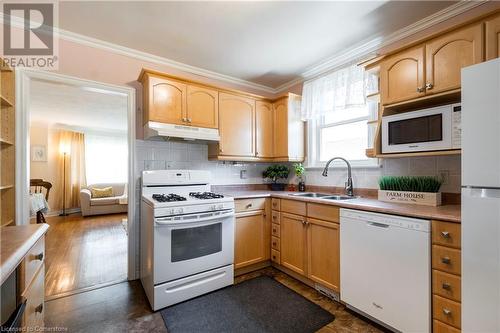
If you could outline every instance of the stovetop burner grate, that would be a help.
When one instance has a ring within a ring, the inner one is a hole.
[[[176,194],[171,194],[173,193],[169,194],[153,194],[152,197],[155,200],[159,202],[169,202],[184,201],[188,200],[184,197]]]
[[[224,196],[220,194],[218,194],[211,192],[191,192],[190,191],[189,196],[199,199],[213,199],[224,198]]]

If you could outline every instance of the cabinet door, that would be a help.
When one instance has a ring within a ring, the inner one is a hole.
[[[302,275],[306,276],[307,272],[306,260],[307,246],[307,236],[305,222],[305,217],[285,213],[281,213],[280,230],[281,228],[281,265]]]
[[[198,127],[211,128],[218,128],[218,92],[219,91],[190,85],[187,88],[187,121],[189,125]]]
[[[175,124],[186,124],[184,120],[186,117],[186,100],[187,88],[185,84],[174,81],[167,80],[163,78],[150,75],[147,75],[148,84],[147,99],[148,104],[147,109],[149,120],[157,122]]]
[[[279,158],[288,158],[288,98],[284,98],[276,102],[273,104],[274,111],[274,157]]]
[[[339,225],[335,223],[312,219],[309,218],[307,222],[308,266],[308,277],[312,280],[324,285],[329,288],[335,291],[340,291],[340,240]]]
[[[219,155],[234,156],[255,157],[255,102],[253,99],[225,93],[219,93],[219,127],[221,139],[219,145]]]
[[[235,227],[235,267],[236,269],[260,262],[269,259],[269,254],[265,252],[269,245],[265,243],[267,238],[266,235],[266,226],[269,226],[266,222],[266,215],[264,210],[247,213],[241,213],[236,216]]]
[[[483,54],[482,31],[482,24],[478,23],[446,34],[436,38],[426,43],[426,94],[432,94],[449,90],[460,88],[461,84],[461,68],[482,62],[484,58]]]
[[[273,117],[274,117],[272,105],[271,103],[262,101],[257,101],[256,104],[256,156],[263,158],[273,158]]]
[[[500,15],[496,15],[496,16],[492,18],[487,20],[485,24],[486,28],[486,60],[494,59],[500,57]]]
[[[398,53],[385,60],[381,65],[380,74],[381,96],[381,100],[384,105],[420,97],[425,94],[424,86],[425,82],[424,77],[424,46],[420,45]]]

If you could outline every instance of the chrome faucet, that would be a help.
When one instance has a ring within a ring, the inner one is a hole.
[[[328,176],[328,169],[331,162],[335,160],[341,160],[345,162],[347,164],[348,176],[347,180],[345,184],[345,194],[348,196],[354,196],[353,191],[353,186],[351,170],[351,166],[349,162],[345,159],[341,157],[334,157],[327,162],[325,167],[322,173],[323,176],[326,177]]]

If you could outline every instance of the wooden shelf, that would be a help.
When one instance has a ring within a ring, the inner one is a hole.
[[[0,144],[5,145],[13,145],[14,143],[12,141],[2,138],[0,138]]]
[[[435,151],[421,152],[400,153],[384,154],[380,154],[376,155],[376,157],[381,158],[394,158],[409,157],[430,156],[439,156],[452,155],[456,155],[461,154],[461,149],[456,149],[454,150]]]
[[[14,188],[14,185],[0,185],[0,190],[5,190],[9,189]]]
[[[0,95],[0,99],[2,107],[3,106],[7,106],[12,107],[13,105],[14,104],[3,96]]]
[[[427,95],[419,98],[401,102],[390,104],[384,106],[384,114],[385,116],[389,115],[403,111],[403,112],[415,110],[428,107],[434,107],[440,105],[460,102],[461,94],[461,88],[444,92]]]

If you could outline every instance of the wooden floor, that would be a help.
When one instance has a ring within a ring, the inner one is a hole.
[[[64,328],[69,332],[167,332],[160,313],[151,310],[141,285],[137,280],[118,284],[100,289],[53,300],[46,302],[45,326],[49,328],[55,327]],[[335,320],[318,331],[322,333],[345,332],[359,332],[368,333],[381,331],[381,327],[376,327],[348,310],[341,304],[333,301],[306,285],[273,268],[268,268],[244,275],[235,279],[237,283],[264,274],[268,275],[335,315]]]
[[[65,217],[46,217],[47,222],[50,226],[46,238],[46,276],[45,295],[50,298],[63,295],[70,292],[112,282],[123,281],[127,279],[127,236],[121,220],[127,218],[126,214],[115,214],[90,217],[83,217],[79,214],[72,214]]]

